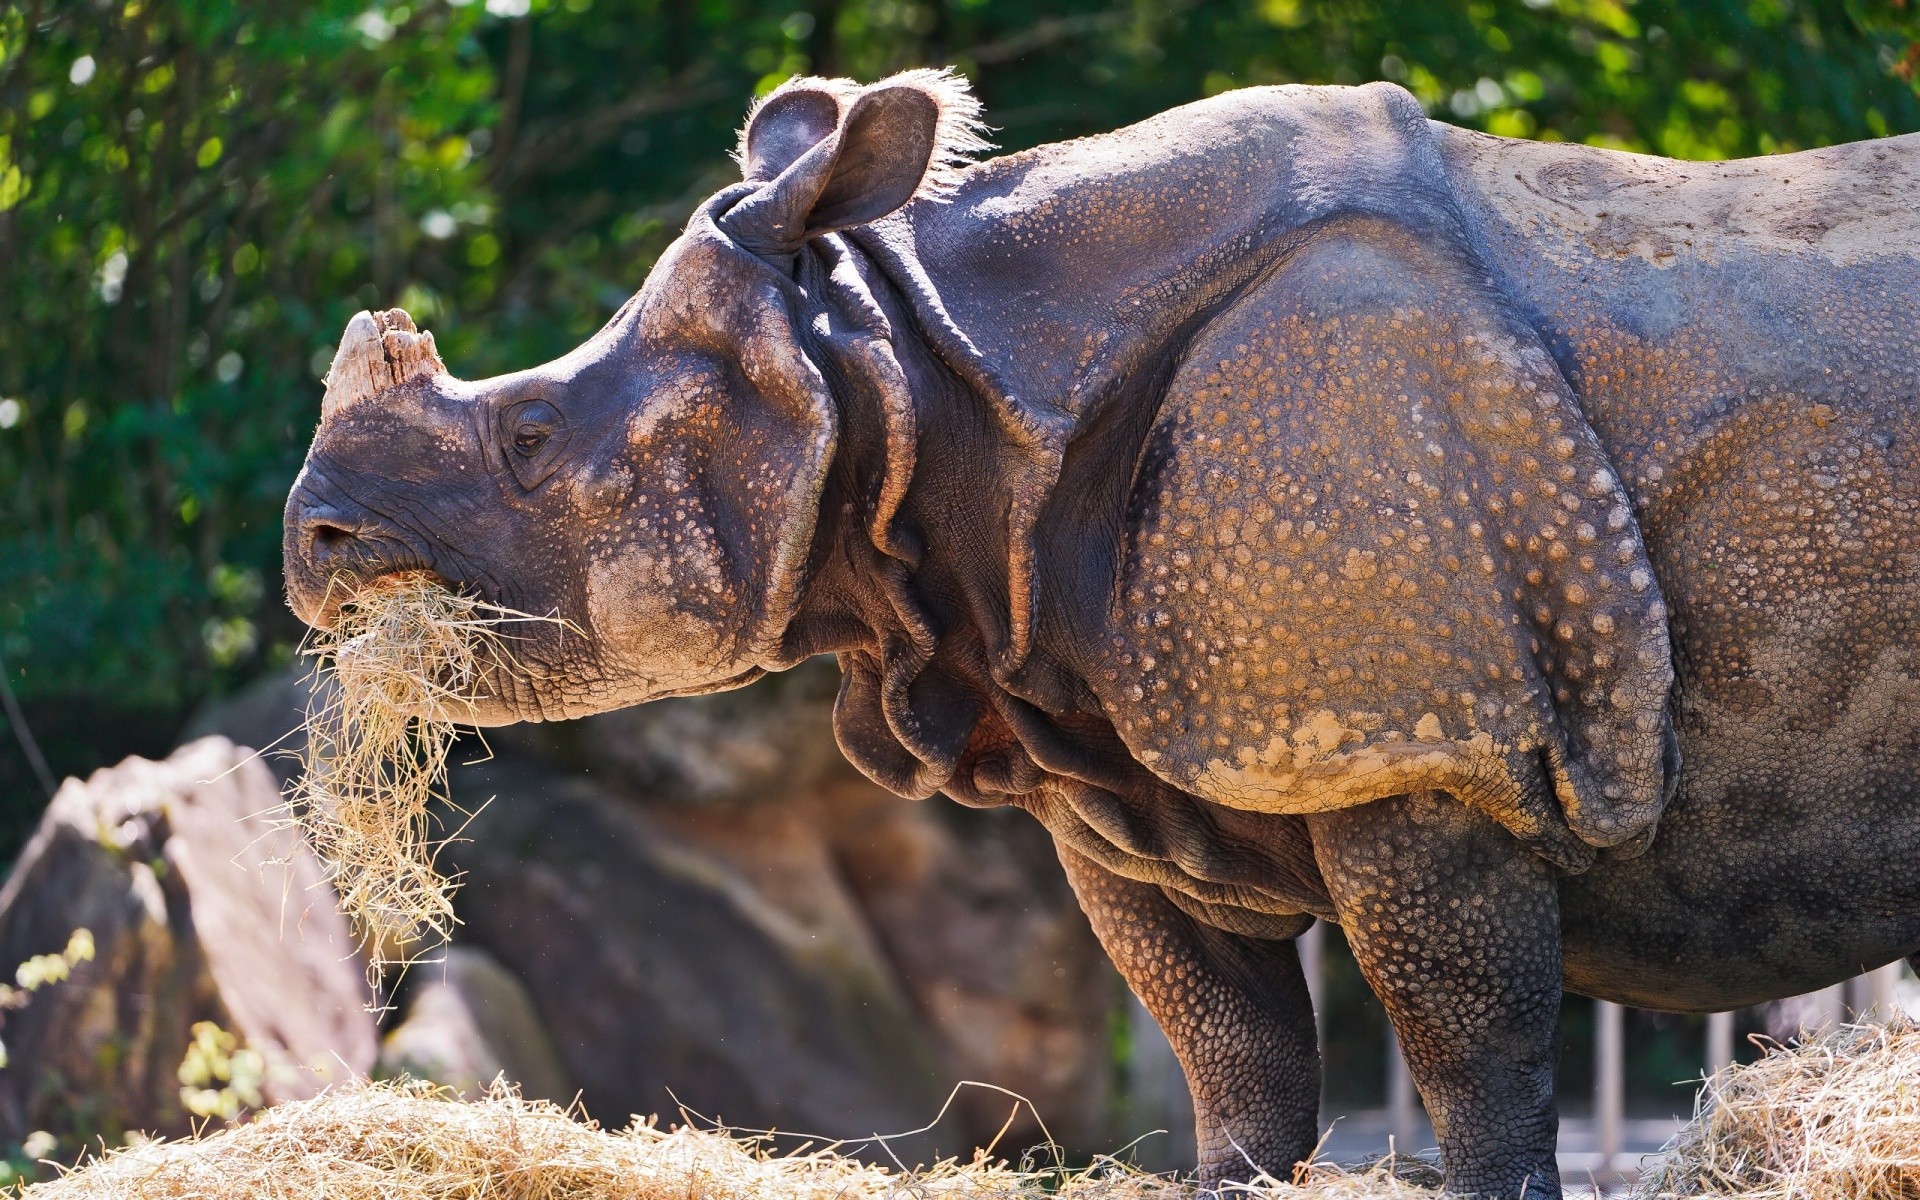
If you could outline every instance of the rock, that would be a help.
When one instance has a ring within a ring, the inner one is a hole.
[[[768,805],[738,827],[739,855],[718,855],[638,805],[565,770],[504,754],[493,762],[454,773],[455,799],[470,808],[493,797],[447,854],[467,878],[456,900],[466,943],[484,948],[525,982],[589,1113],[617,1125],[630,1114],[673,1116],[679,1109],[734,1125],[851,1138],[917,1129],[932,1121],[946,1092],[937,1048],[902,993],[862,916],[837,883],[834,863],[803,814]],[[893,1150],[911,1163],[965,1140],[950,1122],[927,1135],[896,1140]]]
[[[962,1089],[953,1110],[962,1143],[941,1148],[964,1153],[994,1140],[1016,1152],[1052,1136],[1074,1154],[1104,1151],[1161,1127],[1180,1132],[1192,1122],[1180,1074],[1146,1069],[1172,1053],[1150,1020],[1132,1031],[1139,1064],[1116,1063],[1112,1030],[1126,1020],[1131,1001],[1080,913],[1045,831],[1023,813],[966,809],[945,799],[904,802],[861,778],[839,757],[831,737],[831,706],[838,672],[820,660],[735,693],[662,702],[492,741],[496,748],[534,749],[572,764],[645,813],[646,836],[695,851],[748,911],[766,914],[769,929],[804,928],[818,963],[857,964],[865,987],[889,997],[890,1015],[930,1050],[941,1098],[962,1080],[993,1086]],[[552,984],[503,940],[526,935],[472,911],[472,896],[459,904],[468,930],[514,966],[537,989],[565,990],[575,1005],[608,986],[608,976],[567,968]],[[868,1131],[813,1107],[768,1109],[765,1095],[731,1103],[726,1115],[747,1125],[792,1124],[836,1136]],[[1142,1147],[1158,1167],[1187,1163],[1177,1134]],[[511,801],[503,794],[469,833],[480,855],[498,835],[488,821]],[[708,945],[711,958],[762,956],[754,941]],[[455,779],[470,805],[492,789]],[[893,1128],[917,1127],[933,1110],[903,1113]],[[569,1023],[540,1000],[555,1026]],[[487,874],[476,859],[470,887]]]
[[[614,789],[658,805],[731,807],[792,795],[831,775],[851,772],[835,745],[830,714],[840,675],[831,658],[821,656],[743,689],[662,701],[568,722],[515,726],[489,732],[489,739],[502,749],[523,749],[584,770]]]
[[[454,770],[452,785],[466,808],[497,797],[449,857],[474,873],[457,904],[470,939],[524,980],[591,1112],[618,1122],[630,1111],[672,1113],[667,1087],[694,1107],[749,1125],[780,1124],[838,1135],[923,1125],[956,1081],[991,1083],[1032,1100],[1000,1141],[1018,1150],[1041,1140],[1040,1123],[1074,1153],[1106,1151],[1160,1127],[1173,1132],[1142,1144],[1141,1160],[1162,1168],[1191,1163],[1184,1083],[1157,1027],[1128,1017],[1133,1005],[1080,914],[1043,829],[1020,812],[967,810],[944,799],[902,802],[859,777],[839,756],[830,725],[839,672],[824,657],[735,692],[668,700],[570,722],[488,730],[498,763]],[[882,1078],[899,1068],[869,1040],[821,1030],[822,1045],[766,1052],[795,1074],[776,1086],[741,1072],[780,1027],[773,999],[795,989],[862,1000],[915,1049],[900,1062],[927,1077],[908,1086]],[[211,707],[195,721],[199,728],[279,734],[298,720],[307,693],[291,673]],[[990,1089],[965,1089],[951,1125],[967,1148],[999,1135],[1014,1102]],[[668,916],[676,889],[693,889],[716,916],[704,938],[674,932]],[[743,999],[723,1020],[699,989],[722,984],[764,1005],[754,1017]],[[627,1004],[663,1014],[643,1033],[620,1016]],[[557,802],[570,815],[550,836],[544,808]],[[806,1081],[821,1055],[839,1064]],[[877,1073],[855,1088],[849,1071]],[[707,1101],[692,1098],[700,1071]]]
[[[808,787],[830,774],[849,771],[834,742],[830,714],[840,675],[831,658],[823,655],[747,688],[703,696],[676,698],[572,721],[513,725],[488,730],[488,743],[499,749],[541,758],[596,777],[611,789],[658,804],[726,806],[763,799],[770,792]],[[224,736],[241,745],[273,747],[264,757],[283,782],[298,769],[298,754],[306,746],[303,725],[315,678],[305,664],[267,675],[230,694],[205,703],[188,722],[185,737]]]
[[[264,676],[230,694],[207,702],[191,717],[182,735],[184,742],[210,736],[223,736],[237,745],[259,749],[263,761],[283,785],[299,768],[298,756],[306,749],[304,722],[314,679],[310,666],[305,664]]]
[[[0,965],[59,950],[76,927],[91,930],[97,956],[76,966],[70,979],[44,987],[4,1020],[10,1066],[0,1074],[0,1140],[17,1141],[30,1130],[115,1140],[126,1130],[178,1135],[189,1131],[180,1069],[191,1044],[216,1074],[202,1081],[217,1091],[228,1062],[223,1040],[194,1025],[210,1021],[234,1036],[260,1068],[259,1098],[271,1102],[311,1095],[326,1083],[373,1066],[376,1034],[367,989],[346,928],[312,856],[289,830],[276,827],[270,813],[281,801],[273,776],[256,757],[221,738],[206,738],[157,763],[136,757],[62,786],[0,893]],[[234,1093],[252,1092],[236,1066]]]
[[[383,1039],[379,1062],[382,1075],[406,1075],[447,1085],[468,1098],[485,1094],[496,1077],[516,1086],[523,1097],[569,1104],[575,1092],[523,983],[483,949],[458,945],[447,948],[441,961],[416,963],[410,970],[403,1020]]]
[[[1026,814],[1011,810],[970,810],[943,799],[908,803],[857,781],[822,793],[819,822],[849,884],[917,1008],[935,1032],[949,1077],[1003,1086],[1029,1100],[1004,1133],[1003,1146],[1019,1150],[1043,1141],[1043,1129],[1074,1152],[1107,1151],[1114,1068],[1109,1031],[1126,995],[1070,892],[1047,833]],[[978,1140],[990,1139],[1007,1124],[1013,1104],[1005,1094],[972,1087],[957,1099],[968,1131]]]

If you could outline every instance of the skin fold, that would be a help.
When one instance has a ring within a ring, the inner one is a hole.
[[[1647,1007],[1708,1012],[1818,988],[1920,948],[1915,502],[1920,502],[1920,137],[1897,138],[1753,161],[1701,165],[1481,136],[1430,122],[1399,88],[1263,88],[1225,94],[1114,133],[963,166],[977,111],[951,76],[917,71],[872,85],[795,79],[754,110],[742,142],[743,180],[704,203],[635,297],[588,343],[553,363],[479,383],[454,380],[404,314],[362,315],[349,330],[286,522],[288,599],[302,619],[325,626],[354,589],[391,571],[427,570],[496,604],[570,619],[534,630],[483,677],[477,721],[553,719],[742,683],[829,651],[843,667],[835,734],[852,762],[900,795],[1025,808],[1048,828],[1097,935],[1175,1045],[1195,1094],[1204,1182],[1286,1173],[1317,1139],[1318,1049],[1293,940],[1314,918],[1340,923],[1390,1016],[1437,1129],[1450,1189],[1499,1197],[1559,1195],[1551,1076],[1561,988]]]

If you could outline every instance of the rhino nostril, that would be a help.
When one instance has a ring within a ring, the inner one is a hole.
[[[310,527],[310,546],[314,558],[323,559],[330,556],[354,538],[354,533],[340,526],[324,523],[317,523]]]

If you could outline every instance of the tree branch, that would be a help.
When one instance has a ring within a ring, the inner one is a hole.
[[[698,69],[655,90],[641,91],[587,114],[525,124],[515,146],[503,147],[489,178],[504,191],[517,185],[520,180],[566,167],[611,140],[624,125],[639,119],[697,107],[720,100],[728,94],[724,87],[703,83]]]

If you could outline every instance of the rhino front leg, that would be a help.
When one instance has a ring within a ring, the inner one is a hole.
[[[1129,985],[1164,1031],[1184,1070],[1194,1102],[1201,1184],[1211,1188],[1229,1180],[1248,1181],[1263,1171],[1281,1180],[1289,1179],[1295,1163],[1309,1158],[1317,1142],[1320,1060],[1313,1008],[1293,941],[1263,940],[1223,931],[1195,920],[1168,901],[1157,887],[1123,879],[1063,845],[1056,844],[1071,884],[1099,939]]]
[[[1386,1008],[1435,1127],[1449,1193],[1505,1199],[1560,1197],[1553,1088],[1562,977],[1557,887],[1553,869],[1492,820],[1441,793],[1421,792],[1310,819],[1316,856],[1361,971]]]

